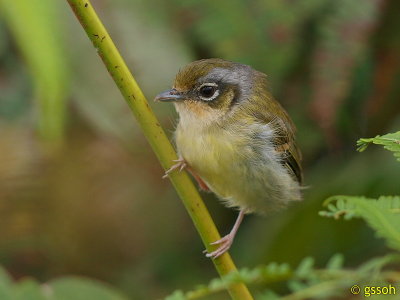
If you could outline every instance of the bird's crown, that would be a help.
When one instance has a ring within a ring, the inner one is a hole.
[[[217,69],[221,69],[230,70],[236,63],[217,58],[212,58],[210,59],[205,59],[199,60],[192,62],[181,69],[179,71],[175,78],[174,87],[175,88],[182,91],[191,89],[195,86],[199,79],[209,74],[212,70]]]

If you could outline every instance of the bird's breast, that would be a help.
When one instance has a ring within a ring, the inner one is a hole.
[[[249,171],[249,162],[254,154],[249,137],[252,136],[251,132],[240,130],[227,126],[222,127],[216,126],[211,128],[203,129],[194,126],[178,126],[176,133],[176,142],[179,153],[187,162],[192,169],[205,181],[212,191],[221,197],[228,198],[232,196],[232,191],[235,190],[234,186],[237,186],[246,179],[246,175]]]
[[[225,170],[228,162],[232,162],[232,159],[236,156],[237,148],[240,145],[238,139],[232,136],[223,130],[219,129],[215,129],[200,131],[190,127],[182,128],[178,128],[176,134],[176,143],[179,151],[191,167],[203,177],[208,177],[219,174]]]
[[[228,126],[215,126],[211,128],[199,128],[196,124],[183,126],[178,124],[175,138],[179,153],[187,162],[192,169],[206,182],[207,186],[230,206],[236,206],[250,211],[264,212],[281,206],[289,201],[300,199],[299,186],[288,173],[285,167],[281,165],[278,155],[274,148],[272,141],[273,131],[268,125],[256,124],[241,126],[224,124]],[[255,140],[255,136],[260,137]]]

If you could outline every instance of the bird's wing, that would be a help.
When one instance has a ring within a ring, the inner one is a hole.
[[[282,163],[299,183],[302,183],[303,178],[301,164],[301,153],[295,141],[295,137],[296,127],[287,113],[277,101],[269,97],[266,101],[259,101],[253,102],[253,105],[248,105],[246,109],[252,116],[256,121],[267,124],[272,125],[275,131],[273,141],[277,152],[281,153]],[[268,113],[271,111],[275,113]]]
[[[296,129],[294,125],[290,119],[286,120],[286,121],[291,123],[280,124],[280,126],[276,126],[275,136],[273,140],[275,147],[276,151],[281,154],[282,160],[282,164],[289,169],[289,170],[297,179],[299,183],[302,183],[303,177],[302,179],[301,158],[301,154],[300,150],[296,144],[294,134]],[[283,121],[276,121],[272,120],[271,122],[277,122],[281,123]]]

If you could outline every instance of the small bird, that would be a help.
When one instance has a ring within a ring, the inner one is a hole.
[[[239,208],[239,215],[230,233],[212,244],[220,246],[217,250],[205,255],[211,258],[217,258],[230,248],[244,215],[248,213],[264,214],[285,207],[289,202],[301,200],[302,169],[300,165],[301,153],[295,142],[295,126],[287,113],[269,92],[266,75],[246,65],[215,58],[195,61],[182,68],[176,76],[173,88],[157,95],[154,101],[173,102],[179,115],[179,120],[174,136],[179,158],[173,166],[166,172],[166,176],[175,170],[188,169],[197,181],[202,189],[212,191],[227,207]]]

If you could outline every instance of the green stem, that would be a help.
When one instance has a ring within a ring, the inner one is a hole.
[[[163,168],[166,170],[170,168],[177,156],[172,146],[156,118],[142,92],[125,63],[108,33],[100,20],[91,4],[89,0],[67,0],[71,7],[103,61],[108,71],[117,85],[140,125],[143,132],[158,158]],[[188,212],[207,250],[212,252],[216,247],[209,244],[221,238],[196,188],[193,184],[186,172],[173,172],[169,177]],[[229,254],[226,253],[213,261],[218,273],[222,276],[237,270]],[[247,300],[254,299],[246,287],[242,282],[228,288],[229,293],[233,299]]]

